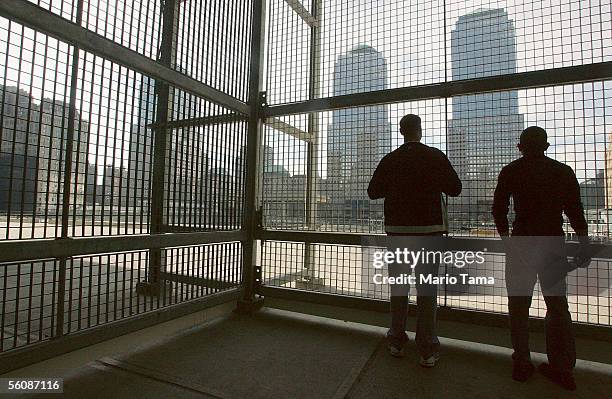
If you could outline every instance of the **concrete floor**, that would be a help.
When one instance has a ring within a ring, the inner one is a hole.
[[[595,399],[612,398],[612,372],[610,343],[579,341],[578,353],[584,345],[599,347],[601,363],[579,360],[576,371],[578,390],[573,393],[564,391],[537,374],[527,383],[516,383],[510,379],[511,364],[509,348],[445,338],[441,339],[443,346],[442,358],[436,369],[424,369],[419,366],[412,341],[406,359],[394,359],[387,354],[383,339],[385,328],[295,313],[266,308],[252,316],[227,316],[137,348],[103,357],[65,373],[65,393],[55,397],[76,398],[250,398],[539,398],[582,398]],[[483,329],[482,335],[506,335],[504,329]],[[545,361],[545,355],[535,354],[534,361]],[[448,326],[442,326],[441,331],[448,331]]]

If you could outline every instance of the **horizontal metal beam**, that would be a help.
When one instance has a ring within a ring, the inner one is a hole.
[[[382,234],[337,233],[324,232],[304,231],[262,230],[257,238],[264,240],[303,242],[313,243],[363,246],[376,247],[385,247],[387,244],[387,236]],[[487,248],[488,252],[499,253],[504,252],[500,239],[449,237],[448,239],[452,241],[453,248],[459,248],[467,250],[472,249],[480,249]]]
[[[169,306],[121,320],[104,324],[72,334],[67,335],[19,349],[13,350],[0,354],[0,375],[16,369],[86,347],[174,319],[229,302],[238,300],[242,295],[242,289],[234,289],[217,293],[178,304]]]
[[[316,99],[295,103],[264,107],[264,113],[266,117],[278,116],[311,112],[318,112],[343,108],[390,103],[395,103],[472,94],[553,86],[592,81],[612,79],[612,61],[607,62],[509,74],[466,80],[460,80],[433,84],[399,88]]]
[[[174,273],[166,272],[160,272],[160,279],[162,280],[180,283],[195,286],[211,288],[217,290],[224,290],[240,286],[240,283],[212,279],[196,276],[186,275]]]
[[[370,298],[348,296],[285,288],[266,286],[260,286],[257,292],[267,298],[278,298],[293,301],[339,307],[344,308],[345,312],[340,312],[342,320],[351,320],[347,318],[356,311],[366,311],[382,313],[389,313],[389,301]],[[507,328],[508,323],[507,314],[440,306],[437,311],[437,319],[443,321],[451,321],[469,324],[503,328]],[[603,325],[595,325],[575,322],[573,330],[577,337],[608,342],[612,342],[612,327]],[[534,331],[544,331],[544,319],[532,317],[530,321],[530,328]],[[416,308],[415,304],[409,304],[408,314],[416,317]],[[329,309],[325,314],[317,314],[324,317],[330,317]],[[385,321],[381,326],[388,327],[388,315]],[[285,310],[300,311],[299,307]],[[368,322],[362,319],[363,320],[354,320],[361,323]],[[307,312],[311,315],[316,313]]]
[[[153,129],[158,128],[166,128],[173,129],[189,127],[203,126],[227,124],[232,123],[245,122],[249,119],[247,116],[235,113],[225,114],[208,116],[204,117],[192,118],[170,121],[163,123],[154,123],[147,125],[147,128]]]
[[[311,135],[307,132],[300,129],[277,118],[267,118],[264,122],[266,126],[270,127],[278,131],[293,137],[299,140],[302,140],[308,142],[311,140]]]
[[[249,107],[246,103],[188,76],[184,75],[137,52],[129,49],[40,7],[24,0],[1,0],[0,5],[0,16],[10,19],[34,29],[114,62],[122,65],[151,77],[162,80],[173,86],[203,98],[234,111],[248,115]]]
[[[224,231],[219,232],[176,233],[156,234],[105,236],[58,239],[9,240],[0,242],[0,263],[45,259],[60,258],[84,255],[153,249],[206,244],[241,241],[247,237],[243,231]]]
[[[387,236],[380,234],[338,233],[303,231],[262,230],[257,234],[257,239],[275,241],[303,242],[310,243],[363,246],[374,247],[385,247],[387,243]],[[487,253],[506,253],[501,239],[492,238],[454,237],[450,236],[445,244],[445,248],[456,250],[469,251],[483,251],[486,247]],[[599,259],[612,259],[612,245],[597,243],[592,243],[593,256]],[[567,248],[568,256],[572,256],[577,252],[579,244],[573,241],[567,243]]]
[[[362,245],[366,236],[358,233],[334,233],[307,231],[272,230],[262,230],[257,233],[257,238],[262,240],[281,241],[303,242],[327,244],[354,245]],[[368,235],[374,240],[380,240],[380,244],[384,246],[385,235]]]
[[[165,123],[153,123],[146,126],[151,129],[160,128],[174,129],[201,126],[205,126],[226,124],[242,122],[247,122],[249,118],[240,114],[235,113],[231,114],[226,114],[170,121]],[[265,125],[283,133],[301,140],[308,141],[310,140],[310,134],[296,127],[277,118],[269,118],[264,121]]]
[[[314,27],[319,27],[319,22],[303,5],[299,0],[285,0],[286,3],[292,8],[294,12],[304,20],[309,26]]]

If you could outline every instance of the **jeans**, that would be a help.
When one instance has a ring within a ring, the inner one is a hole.
[[[542,246],[538,247],[538,238],[528,248],[522,248],[526,245],[521,245],[512,252],[508,252],[505,273],[507,289],[509,294],[508,301],[508,306],[512,345],[514,350],[513,359],[518,362],[530,362],[529,335],[529,309],[531,305],[535,282],[539,279],[547,309],[545,320],[546,342],[546,348],[549,364],[556,370],[562,372],[570,371],[574,368],[576,360],[575,342],[572,330],[572,322],[568,307],[567,297],[566,272],[558,261],[558,254],[563,254],[564,249],[560,246],[551,252],[549,241],[545,242],[549,253],[556,252],[555,256],[546,257],[546,251],[542,258]]]
[[[416,266],[413,274],[416,278],[417,298],[417,309],[416,342],[418,353],[425,358],[439,352],[440,344],[436,331],[437,284],[420,284],[420,275],[432,274],[434,276],[438,275],[439,263],[421,263]],[[391,284],[390,288],[391,292],[390,308],[391,318],[391,327],[387,333],[388,342],[395,346],[402,346],[409,340],[406,331],[406,327],[408,304],[408,294],[410,290],[409,284]],[[408,274],[411,270],[404,265],[388,263],[389,277],[396,277],[402,274]]]

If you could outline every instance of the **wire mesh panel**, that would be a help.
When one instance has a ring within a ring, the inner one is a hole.
[[[318,15],[309,26],[288,4],[293,3],[278,0],[270,3],[268,62],[267,67],[269,100],[272,105],[308,99],[310,79],[308,75],[312,67],[319,71],[313,84],[318,86],[319,96],[325,97],[443,81],[445,76],[444,55],[444,1],[436,0],[415,3],[393,0],[383,2],[361,1],[324,2],[318,1]],[[311,55],[309,44],[316,46],[312,63],[308,62]],[[311,26],[315,28],[320,39],[314,42]],[[306,9],[311,12],[313,8],[310,4]]]
[[[307,62],[310,52],[308,45],[315,37],[307,24],[288,6],[291,2],[279,1],[270,2],[269,36],[270,42],[267,67],[269,99],[274,105],[308,99],[308,74],[312,67],[320,70],[315,83],[320,97],[326,97],[449,81],[600,62],[612,60],[612,39],[606,34],[612,27],[611,7],[608,1],[591,1],[587,3],[571,0],[549,1],[532,1],[476,0],[472,1],[436,0],[409,2],[399,0],[320,2],[319,14],[313,23],[320,35],[320,44],[315,46],[313,62]],[[385,70],[384,78],[377,69]],[[342,76],[351,84],[343,84]]]
[[[69,260],[66,270],[66,292],[64,296],[64,332],[69,333],[109,322],[158,308],[156,301],[136,294],[135,288],[137,283],[143,280],[147,273],[148,251],[76,257]]]
[[[76,87],[71,180],[68,236],[83,236],[149,233],[155,130],[164,126],[156,123],[157,103],[157,82],[153,79],[88,52],[79,51]],[[3,70],[2,111],[3,133],[0,164],[3,171],[0,181],[3,239],[58,237],[61,231],[63,195],[68,127],[71,48],[44,35],[7,20],[1,20],[6,38],[1,43],[0,54],[7,62]],[[240,227],[245,166],[246,120],[235,113],[180,90],[171,88],[170,121],[177,122],[167,129],[165,201],[168,225],[206,230],[232,230]]]
[[[375,269],[371,260],[374,252],[384,250],[384,248],[330,244],[311,244],[277,241],[262,241],[260,263],[266,266],[263,269],[263,283],[268,286],[303,290],[315,292],[376,299],[389,300],[390,292],[388,284],[381,284],[383,278],[387,276],[386,269]],[[438,305],[455,308],[502,313],[507,313],[507,297],[505,283],[505,254],[485,253],[483,264],[472,264],[458,270],[455,264],[441,262],[438,271],[438,276],[454,276],[458,278],[458,284],[438,284]],[[579,269],[569,274],[567,282],[568,300],[573,321],[608,326],[612,325],[609,309],[612,299],[610,288],[610,261],[596,258],[588,269]],[[540,286],[537,284],[530,313],[534,317],[546,317],[546,307]],[[469,277],[492,277],[496,283],[489,285],[471,285],[463,281],[462,273]],[[410,286],[410,297],[413,302],[417,294],[415,286]]]
[[[0,352],[9,350],[46,340],[56,335],[58,310],[57,303],[63,297],[63,333],[71,333],[209,295],[240,286],[241,281],[242,257],[241,244],[236,242],[165,249],[163,254],[164,264],[164,278],[168,285],[163,295],[156,297],[137,294],[136,285],[144,279],[148,271],[149,251],[140,251],[75,257],[68,260],[64,283],[65,291],[60,292],[59,260],[41,260],[33,262],[5,263],[0,264],[0,337]]]
[[[267,39],[266,80],[267,99],[270,104],[276,104],[307,100],[310,81],[310,69],[311,27],[294,11],[286,0],[270,0],[268,4],[268,35]]]
[[[585,2],[570,0],[537,1],[529,0],[508,1],[496,0],[478,0],[469,2],[446,0],[446,13],[447,49],[450,41],[450,53],[452,61],[452,79],[462,79],[466,78],[559,67],[608,61],[612,59],[612,39],[605,33],[612,27],[611,6],[609,2],[597,0]]]
[[[80,25],[95,44],[101,41],[94,34],[105,36],[104,49],[88,42],[88,50],[69,45],[8,19],[0,18],[0,125],[3,131],[0,146],[0,240],[85,237],[97,250],[100,236],[121,235],[134,244],[135,251],[99,254],[83,248],[54,260],[35,260],[48,254],[31,254],[33,261],[13,263],[0,262],[1,327],[0,352],[22,347],[53,337],[83,330],[240,287],[242,276],[242,243],[231,235],[206,244],[164,248],[149,245],[144,233],[166,233],[165,238],[179,232],[237,230],[241,228],[246,169],[247,127],[243,102],[248,96],[251,1],[226,1],[204,2],[200,0],[115,2],[104,0],[31,1],[45,10],[25,7],[41,18],[58,21],[44,9]],[[116,63],[109,59],[108,47],[129,54]],[[185,77],[204,83],[193,82],[198,96],[175,87],[173,83],[189,90]],[[142,55],[162,64],[161,71]],[[47,241],[35,243],[49,252]],[[201,242],[211,242],[210,236],[204,234]],[[211,103],[208,99],[224,103],[226,107]],[[29,22],[45,31],[44,24]],[[164,82],[147,75],[163,76]]]
[[[55,335],[55,328],[57,308],[57,302],[58,262],[54,260],[41,260],[33,262],[7,263],[0,263],[0,337],[0,352],[46,340]]]
[[[67,105],[71,75],[71,59],[74,49],[66,44],[4,18],[0,18],[0,57],[3,65],[0,69],[0,115],[2,130],[2,139],[0,143],[0,224],[1,228],[0,239],[12,239],[42,237],[56,237],[59,233],[58,222],[61,218],[61,212],[57,207],[63,195],[63,181],[66,139],[65,131],[68,120],[68,109]]]
[[[605,81],[508,92],[464,96],[452,98],[452,110],[448,111],[447,153],[463,182],[464,189],[460,197],[449,200],[449,219],[454,232],[461,235],[493,236],[495,231],[490,211],[498,174],[502,167],[520,156],[516,147],[520,133],[526,126],[538,125],[548,132],[548,141],[551,145],[547,152],[548,156],[572,167],[579,181],[582,202],[589,220],[589,235],[595,239],[607,241],[610,237],[610,222],[608,216],[606,170],[609,161],[606,150],[610,145],[608,136],[612,130],[610,115],[612,104],[612,82]],[[574,234],[566,222],[565,230],[569,235]]]
[[[73,161],[76,174],[72,181],[71,222],[70,235],[81,236],[144,233],[148,232],[148,218],[150,211],[150,187],[154,132],[147,126],[153,122],[156,108],[155,92],[155,80],[87,52],[81,52],[79,57],[80,75],[77,81],[76,108],[80,116],[75,128],[75,156]]]
[[[250,35],[252,20],[251,16],[252,0],[215,0],[211,1],[197,0],[179,0],[178,4],[177,21],[177,52],[175,69],[236,98],[246,101],[248,97],[248,77]]]
[[[261,263],[267,266],[263,268],[263,283],[270,286],[305,290],[342,295],[355,296],[376,299],[388,299],[389,295],[388,286],[376,285],[371,281],[372,274],[369,266],[363,257],[362,247],[352,246],[315,244],[307,245],[302,243],[271,241],[263,241],[261,245]]]
[[[517,148],[520,132],[528,126],[537,125],[547,130],[550,144],[547,155],[572,167],[580,182],[581,198],[588,217],[591,238],[607,241],[610,236],[610,223],[608,213],[609,136],[612,131],[612,81],[604,81],[533,89],[469,95],[450,98],[334,110],[316,114],[317,125],[309,125],[307,115],[285,116],[266,121],[263,164],[262,205],[265,226],[276,229],[308,229],[317,231],[383,233],[382,201],[368,199],[367,188],[374,170],[383,156],[403,144],[399,129],[399,120],[408,113],[420,115],[423,125],[423,143],[444,150],[463,183],[463,191],[458,198],[448,198],[448,212],[451,235],[492,237],[496,234],[491,213],[493,194],[501,168],[521,156]],[[310,176],[306,176],[310,162],[316,166]],[[306,210],[312,208],[311,222],[307,223]],[[566,230],[570,236],[574,231],[566,224]],[[312,181],[309,186],[303,181]],[[305,203],[308,196],[310,204]]]
[[[229,289],[238,287],[242,281],[242,247],[240,242],[227,242],[224,243],[173,248],[166,249],[164,255],[164,278],[173,283],[173,290],[169,299],[172,304],[201,297]]]
[[[76,16],[77,0],[26,0],[32,3],[62,17],[73,21],[74,23],[76,20]]]
[[[121,0],[83,0],[82,26],[119,44],[152,58],[157,58],[162,26],[162,20],[163,2],[140,0],[133,1]],[[71,0],[76,4],[77,0]]]
[[[64,311],[64,332],[68,333],[77,331],[202,297],[239,286],[241,276],[241,250],[240,243],[231,243],[214,244],[165,249],[162,255],[164,266],[163,278],[167,283],[166,289],[161,296],[145,296],[137,293],[136,285],[145,279],[148,272],[149,252],[143,251],[76,257],[69,261],[66,272],[66,287]],[[52,279],[48,284],[57,284]]]
[[[68,97],[71,74],[71,47],[6,19],[0,19],[2,24],[1,55],[5,62],[2,72],[2,183],[3,239],[59,237],[62,209],[70,106]],[[155,106],[152,80],[90,53],[80,52],[75,104],[71,182],[70,235],[84,235],[147,232],[148,184],[150,179],[151,133],[145,126],[152,122]],[[136,207],[145,212],[135,212]],[[125,209],[132,204],[132,211]]]
[[[260,179],[262,194],[262,215],[264,226],[271,228],[281,228],[304,229],[306,225],[306,190],[308,181],[307,174],[307,149],[308,123],[305,115],[271,119],[266,122],[263,139],[264,143],[260,153],[262,173]],[[284,129],[291,126],[290,130]]]
[[[316,124],[308,121],[307,115],[285,116],[267,120],[264,133],[265,141],[263,162],[262,205],[264,226],[277,229],[305,229],[334,232],[383,233],[383,204],[381,200],[369,200],[367,189],[371,176],[382,157],[401,144],[398,123],[403,114],[411,112],[421,115],[423,122],[425,143],[445,150],[446,141],[445,100],[425,100],[419,102],[351,108],[319,113],[315,116]]]
[[[165,217],[167,226],[205,230],[235,230],[240,228],[242,213],[242,198],[244,191],[246,164],[246,141],[247,125],[245,120],[229,110],[214,105],[180,91],[175,91],[172,109],[173,117],[177,119],[176,128],[168,130],[166,182]]]

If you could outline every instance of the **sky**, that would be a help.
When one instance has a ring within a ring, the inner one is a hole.
[[[612,9],[608,0],[576,1],[572,0],[521,1],[474,0],[470,1],[438,0],[411,2],[400,0],[323,0],[319,92],[322,97],[332,95],[333,67],[338,57],[358,44],[368,44],[382,53],[388,63],[390,88],[441,82],[451,75],[450,35],[459,16],[480,9],[502,8],[507,11],[516,31],[518,72],[612,60]],[[551,134],[551,153],[558,159],[572,164],[582,178],[592,177],[602,166],[607,133],[612,133],[612,84],[607,83],[573,85],[542,90],[519,90],[519,103],[527,124],[542,124]],[[104,93],[91,103],[83,96],[81,113],[99,137],[88,150],[99,164],[119,164],[126,159],[128,134],[138,101],[130,94],[139,87],[140,75],[88,54],[89,61],[84,63],[86,82],[79,83],[86,93]],[[0,17],[0,60],[8,60],[8,68],[0,68],[0,81],[30,91],[36,100],[52,96],[61,101],[67,94],[65,72],[70,60],[70,46],[25,28],[21,52],[22,27],[13,23],[9,39],[8,21]],[[268,0],[266,79],[269,102],[275,104],[308,99],[310,28],[281,0]],[[156,1],[136,0],[132,1],[86,0],[84,26],[151,57],[155,56],[159,34],[159,7]],[[390,120],[398,143],[397,121],[403,114],[417,110],[422,114],[429,142],[444,149],[445,106],[451,111],[452,101],[429,100],[389,106]],[[284,166],[293,174],[305,173],[305,144],[271,131],[265,139],[276,148],[275,162]],[[327,129],[333,113],[324,112],[319,117],[320,145],[317,157],[322,175],[326,174],[325,148]],[[74,21],[74,0],[41,0],[40,5]],[[287,121],[305,129],[306,116],[285,117]],[[102,108],[104,116],[89,112],[108,100],[113,106]],[[225,83],[216,70],[215,80],[221,85]],[[113,151],[103,150],[110,143],[117,148]],[[58,76],[55,82],[49,82],[48,76]],[[215,43],[225,39],[214,36]],[[135,27],[126,33],[125,26]],[[48,77],[44,86],[42,76]]]
[[[452,55],[450,48],[451,33],[459,16],[481,9],[504,8],[515,26],[517,50],[517,72],[576,65],[612,60],[611,7],[608,1],[579,1],[572,0],[536,1],[462,1],[448,0],[446,6],[442,0],[411,2],[399,0],[370,1],[323,1],[320,92],[322,97],[332,95],[334,64],[340,55],[360,44],[367,44],[380,51],[387,61],[390,88],[443,82],[451,76]],[[612,133],[612,84],[601,83],[519,91],[520,112],[525,115],[526,124],[539,124],[548,129],[552,144],[549,154],[575,168],[582,179],[594,176],[595,170],[603,168],[606,133]],[[309,30],[282,0],[272,0],[274,11],[270,14],[271,30],[268,41],[268,97],[271,103],[284,103],[308,99],[308,58]],[[430,143],[444,149],[445,105],[444,101],[431,100],[389,106],[390,118],[397,143],[399,139],[397,121],[403,114],[417,110],[423,114],[426,133],[429,129]],[[286,166],[291,173],[303,173],[306,155],[290,149],[298,144],[281,134],[269,132],[268,143],[278,146],[277,161]],[[321,133],[320,168],[325,177],[325,151],[326,133],[331,120],[331,112],[322,113],[319,129]],[[292,116],[285,118],[305,127],[306,116]],[[449,115],[453,105],[451,99],[448,104]]]

